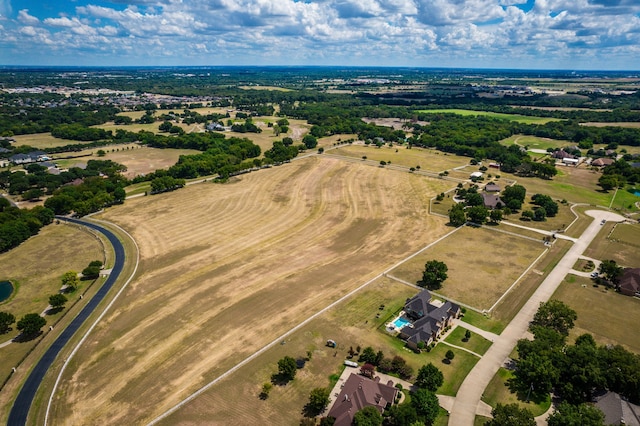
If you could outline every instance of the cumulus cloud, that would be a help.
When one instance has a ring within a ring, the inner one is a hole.
[[[544,57],[547,64],[557,58],[584,58],[592,63],[594,57],[602,56],[605,64],[614,55],[621,60],[624,54],[640,44],[640,3],[636,0],[535,0],[533,6],[529,0],[345,0],[113,0],[96,4],[89,0],[77,0],[76,13],[52,13],[40,20],[25,9],[19,11],[15,19],[6,19],[0,31],[5,46],[20,48],[44,39],[72,56],[77,49],[88,55],[93,51],[103,55],[113,53],[115,61],[128,54],[130,61],[143,60],[153,63],[154,58],[171,53],[179,65],[183,58],[194,58],[200,53],[216,52],[215,60],[231,63],[329,63],[395,65],[407,64],[436,66],[453,64],[451,58],[469,59],[465,66],[492,64]],[[0,0],[0,14],[4,17],[11,13],[10,2]]]

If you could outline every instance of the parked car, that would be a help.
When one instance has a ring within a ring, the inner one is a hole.
[[[591,275],[592,278],[595,278],[599,276],[599,273],[597,272],[592,272]]]

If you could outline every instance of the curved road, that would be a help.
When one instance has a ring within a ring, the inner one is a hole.
[[[123,269],[125,256],[124,248],[116,236],[110,231],[98,225],[80,220],[61,217],[55,217],[58,219],[85,226],[97,231],[106,236],[114,249],[115,257],[112,271],[105,282],[93,297],[53,343],[36,365],[25,382],[11,409],[8,420],[8,425],[25,425],[30,408],[38,388],[46,373],[61,350],[103,299],[112,287]]]

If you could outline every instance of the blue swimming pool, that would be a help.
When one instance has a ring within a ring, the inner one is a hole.
[[[401,329],[407,325],[410,324],[410,321],[402,317],[398,317],[393,323],[397,329]]]

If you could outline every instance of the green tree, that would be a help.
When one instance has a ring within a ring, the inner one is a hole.
[[[285,381],[290,381],[294,379],[297,371],[297,367],[295,359],[288,356],[286,356],[278,361],[278,373],[281,379]]]
[[[7,312],[1,311],[0,312],[0,334],[4,334],[8,332],[10,328],[10,327],[15,321],[15,316],[12,314]]]
[[[508,187],[502,192],[501,199],[508,205],[511,200],[515,200],[521,205],[524,201],[526,197],[526,189],[524,186],[516,184]],[[514,210],[519,210],[519,206]]]
[[[572,405],[562,401],[556,408],[554,412],[547,420],[549,426],[605,426],[605,420],[603,412],[593,405],[586,403],[582,403],[578,405]]]
[[[536,221],[546,221],[547,214],[545,208],[541,207],[537,207],[533,212],[534,214],[534,218],[532,218]]]
[[[431,290],[436,290],[441,288],[442,284],[448,277],[447,273],[448,269],[447,265],[443,262],[436,260],[431,260],[426,262],[425,267],[422,278],[418,283],[419,286],[424,287]]]
[[[466,330],[465,335],[464,337],[465,341],[469,341],[471,336],[471,334],[470,330]]]
[[[493,211],[492,209],[489,215],[491,222],[495,223],[499,223],[503,218],[503,214],[501,210],[497,209],[494,209]]]
[[[378,426],[382,425],[383,419],[381,414],[376,407],[372,406],[368,406],[355,413],[353,421],[354,426]]]
[[[418,421],[418,415],[415,409],[410,403],[406,402],[399,405],[393,405],[384,413],[388,415],[386,420],[386,424],[390,426],[406,426],[411,425]]]
[[[418,371],[416,379],[414,383],[417,386],[428,390],[434,392],[443,384],[444,380],[443,374],[436,366],[430,363],[421,367]]]
[[[445,354],[445,358],[450,362],[454,359],[455,355],[455,354],[452,350],[448,350]]]
[[[368,346],[363,349],[361,354],[360,355],[358,360],[359,362],[363,362],[371,364],[375,364],[376,362],[376,353],[372,347]]]
[[[535,426],[536,423],[532,414],[528,409],[521,408],[515,403],[503,405],[499,402],[492,411],[493,419],[485,423],[485,426]]]
[[[310,394],[309,401],[306,407],[307,414],[310,416],[315,416],[319,414],[324,411],[328,404],[329,400],[330,391],[325,388],[314,388]]]
[[[39,333],[41,328],[46,324],[46,320],[37,313],[30,313],[23,316],[17,323],[17,329],[22,332],[23,335],[28,336],[33,336]]]
[[[62,308],[67,301],[68,299],[62,294],[58,293],[58,294],[51,295],[49,298],[49,303],[54,309],[57,308]]]
[[[488,209],[481,205],[471,207],[466,210],[468,221],[478,224],[484,224],[486,221],[488,213]]]
[[[617,264],[615,260],[603,260],[599,267],[599,272],[603,275],[610,281],[613,283],[617,283],[622,275],[623,273],[623,268]]]
[[[436,394],[426,389],[418,389],[417,391],[411,394],[411,404],[415,409],[419,419],[423,421],[426,424],[432,424],[439,412],[439,403]]]
[[[79,280],[77,272],[73,271],[69,271],[62,275],[62,286],[65,287],[65,286],[72,290],[73,290],[78,286],[79,282]]]
[[[268,399],[271,389],[272,391],[273,386],[271,383],[267,382],[263,384],[263,386],[260,395],[259,394],[260,399],[264,400]]]
[[[450,224],[456,227],[463,226],[466,222],[466,218],[465,211],[464,207],[462,203],[455,203],[449,211]]]
[[[309,134],[305,136],[304,137],[302,141],[306,148],[308,149],[312,149],[316,147],[317,145],[317,138],[312,135]]]
[[[531,326],[536,326],[547,327],[555,330],[566,337],[570,329],[574,327],[574,322],[577,318],[577,313],[572,309],[561,301],[560,300],[552,299],[547,302],[543,302],[534,316]]]

